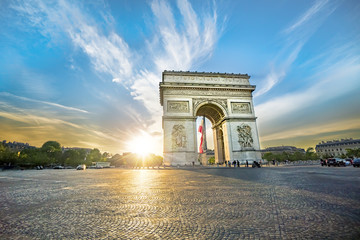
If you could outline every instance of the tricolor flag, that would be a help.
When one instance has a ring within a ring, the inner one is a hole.
[[[204,120],[202,119],[201,123],[198,129],[198,133],[199,132],[201,133],[200,144],[199,149],[199,153],[203,153],[203,134],[204,136],[203,131]]]

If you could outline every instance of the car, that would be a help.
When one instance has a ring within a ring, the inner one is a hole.
[[[56,166],[54,166],[53,169],[64,169],[64,167],[60,165]]]
[[[337,164],[335,158],[328,158],[326,161],[326,163],[328,167],[332,166],[336,166]]]
[[[342,159],[338,158],[331,158],[327,159],[327,165],[328,167],[333,166],[346,166],[345,163],[346,162]]]
[[[76,169],[77,170],[85,170],[86,169],[86,165],[84,164],[80,164],[82,165],[78,165]]]
[[[335,157],[338,166],[340,167],[341,166],[345,167],[346,165],[346,161],[344,159],[336,158]]]
[[[353,167],[360,167],[360,158],[355,158],[353,161]]]

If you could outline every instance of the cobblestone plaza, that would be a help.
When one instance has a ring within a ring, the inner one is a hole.
[[[316,166],[303,166],[253,169],[249,168],[208,168],[156,169],[129,170],[125,169],[89,169],[85,171],[67,170],[50,170],[6,171],[0,172],[0,239],[360,239],[360,169],[351,167],[339,168],[332,168]]]

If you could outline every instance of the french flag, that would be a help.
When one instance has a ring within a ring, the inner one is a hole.
[[[203,128],[204,120],[202,120],[200,125],[198,129],[198,133],[199,132],[201,133],[200,144],[199,149],[199,153],[203,153],[203,134],[204,136],[203,132]]]

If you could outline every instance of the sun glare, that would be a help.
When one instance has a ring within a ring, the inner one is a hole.
[[[130,151],[133,153],[139,154],[140,155],[145,156],[153,152],[154,152],[154,140],[149,135],[145,134],[141,135],[143,136],[139,136],[130,141],[129,146]]]

